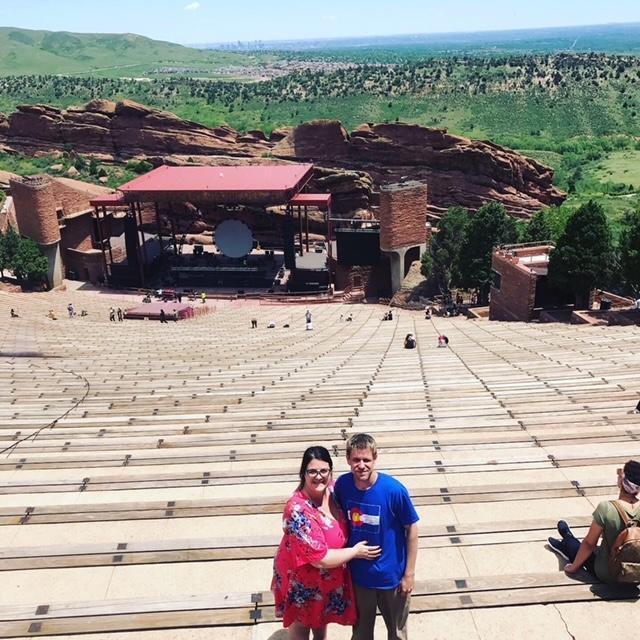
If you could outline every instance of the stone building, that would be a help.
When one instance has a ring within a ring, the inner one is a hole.
[[[412,262],[418,260],[426,249],[430,233],[430,226],[427,222],[428,198],[427,184],[416,181],[386,184],[380,189],[377,215],[376,219],[363,219],[341,220],[343,227],[334,229],[337,240],[337,259],[333,269],[337,289],[360,289],[365,296],[392,295],[399,290]]]
[[[10,179],[9,186],[19,233],[34,240],[39,246],[49,263],[48,277],[50,286],[58,286],[64,277],[69,277],[96,282],[104,279],[104,269],[102,253],[96,245],[94,210],[90,203],[92,197],[110,192],[110,189],[66,178],[56,178],[45,175],[37,175],[29,177],[18,177]]]
[[[428,192],[426,183],[415,181],[389,184],[380,188],[380,250],[390,257],[391,288],[393,293],[399,290],[412,262],[418,260],[427,247],[427,225]]]
[[[535,318],[540,309],[548,304],[551,299],[547,284],[549,257],[555,245],[544,243],[510,245],[495,248],[492,255],[492,269],[493,279],[490,292],[490,305],[489,316],[491,320],[529,321]]]

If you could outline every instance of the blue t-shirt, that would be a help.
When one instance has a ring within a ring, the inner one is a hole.
[[[394,589],[399,585],[406,568],[407,552],[406,527],[418,521],[419,517],[413,505],[407,489],[397,479],[380,472],[374,485],[365,491],[359,490],[355,485],[353,474],[349,473],[340,476],[335,485],[335,498],[347,515],[350,531],[348,545],[352,546],[365,539],[369,545],[379,545],[382,549],[382,555],[374,562],[363,559],[355,559],[349,562],[353,580],[359,586],[376,589]]]

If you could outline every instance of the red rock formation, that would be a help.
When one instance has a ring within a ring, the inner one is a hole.
[[[512,215],[528,217],[542,206],[561,203],[566,196],[552,185],[552,170],[515,152],[488,142],[475,141],[449,134],[444,130],[401,124],[362,125],[349,135],[338,121],[314,121],[296,127],[275,130],[268,139],[259,130],[241,134],[227,127],[209,128],[130,101],[115,103],[104,100],[95,100],[80,108],[60,109],[42,105],[21,106],[7,118],[0,113],[0,147],[29,154],[58,152],[66,146],[80,153],[97,155],[102,159],[150,158],[155,163],[182,163],[189,157],[208,164],[251,163],[311,160],[318,166],[312,187],[335,193],[335,212],[342,213],[375,205],[374,191],[384,184],[407,180],[425,180],[429,187],[429,211],[436,216],[450,206],[458,204],[474,210],[489,200],[501,201]]]

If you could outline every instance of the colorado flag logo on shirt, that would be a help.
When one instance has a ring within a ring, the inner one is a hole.
[[[353,530],[358,531],[374,533],[379,533],[380,529],[380,513],[381,509],[380,505],[373,505],[352,501],[348,501],[348,516]]]

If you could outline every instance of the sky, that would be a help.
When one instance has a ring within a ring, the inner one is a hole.
[[[0,26],[91,33],[134,33],[156,39],[185,44],[264,40],[284,40],[425,33],[440,33],[635,22],[640,22],[640,0],[441,0],[318,0],[314,2],[294,0],[0,0]]]

